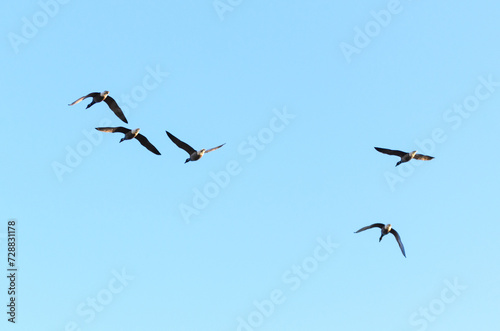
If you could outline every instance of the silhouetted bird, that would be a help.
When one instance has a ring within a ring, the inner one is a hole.
[[[121,109],[113,98],[109,96],[109,91],[105,91],[101,93],[97,92],[90,93],[78,99],[69,105],[70,106],[74,105],[89,97],[92,97],[92,102],[87,105],[86,109],[99,102],[104,101],[115,114],[116,116],[120,118],[123,122],[128,123],[128,122],[123,113]]]
[[[134,130],[132,130],[122,127],[99,127],[95,129],[104,132],[119,132],[125,134],[125,135],[120,141],[120,143],[125,140],[130,140],[134,138],[135,138],[145,147],[153,153],[159,155],[161,155],[159,151],[150,143],[146,137],[141,134],[139,134],[140,129],[138,128]]]
[[[398,243],[403,255],[406,257],[405,252],[405,250],[400,237],[398,233],[393,229],[392,228],[391,224],[383,225],[385,224],[379,223],[374,223],[374,224],[364,227],[354,233],[358,233],[374,227],[377,227],[381,229],[381,235],[379,239],[379,243],[381,241],[383,237],[389,233],[392,233],[396,239]]]
[[[408,162],[412,159],[423,160],[428,161],[426,160],[431,160],[435,157],[420,154],[416,154],[417,152],[418,151],[414,151],[410,153],[402,152],[404,151],[386,149],[377,147],[373,147],[380,152],[385,154],[398,156],[402,159],[395,165],[397,166],[402,163]]]
[[[186,159],[185,163],[189,162],[190,161],[196,161],[200,159],[204,154],[215,150],[225,145],[225,143],[221,145],[207,150],[203,149],[199,151],[197,151],[191,147],[191,146],[180,140],[167,131],[166,132],[167,134],[170,139],[180,148],[186,151],[190,156],[190,157]]]

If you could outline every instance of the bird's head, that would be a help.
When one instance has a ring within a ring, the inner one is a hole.
[[[198,152],[198,153],[201,158],[204,154],[205,152],[205,149],[203,149]]]
[[[414,151],[410,153],[411,158],[412,158],[417,154],[417,150]]]
[[[141,128],[136,128],[138,129],[132,130],[132,132],[135,136],[136,135],[139,133],[140,129]]]
[[[392,225],[391,224],[387,224],[385,227],[385,229],[388,231],[386,232],[390,232],[392,228]]]
[[[105,91],[101,93],[102,98],[103,97],[107,97],[109,93],[109,91]]]

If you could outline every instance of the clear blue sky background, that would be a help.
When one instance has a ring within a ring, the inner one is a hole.
[[[18,267],[17,324],[7,322],[7,278],[0,281],[2,330],[494,330],[500,322],[499,216],[500,28],[498,0],[471,3],[416,1],[235,1],[221,0],[232,9],[217,13],[212,0],[118,2],[89,0],[64,2],[1,2],[2,108],[0,231],[2,270],[6,270],[6,221],[17,219]],[[90,92],[108,90],[125,111],[130,124],[125,125],[102,103],[85,110],[88,100],[69,108],[68,104]],[[122,134],[99,133],[93,128],[104,125],[139,128],[163,155],[153,155],[134,140],[118,144]],[[436,157],[431,162],[413,161],[395,169],[396,157],[376,153],[374,146],[426,153]],[[198,149],[227,145],[195,162],[184,164],[187,154],[167,139],[166,129]],[[352,233],[374,222],[391,223],[401,236],[408,256],[404,259],[392,235],[379,242],[380,230]]]

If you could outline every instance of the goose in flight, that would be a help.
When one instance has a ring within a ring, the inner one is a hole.
[[[356,233],[362,232],[362,231],[373,228],[373,227],[377,227],[381,229],[381,235],[379,239],[379,243],[381,241],[383,237],[389,233],[392,233],[396,239],[401,250],[403,255],[406,257],[405,252],[404,246],[398,233],[392,228],[391,224],[383,225],[385,224],[379,223],[374,223],[374,224],[364,227],[355,232]]]
[[[435,157],[419,154],[417,154],[417,151],[415,151],[408,153],[402,151],[396,150],[386,149],[384,148],[374,147],[376,150],[380,152],[385,154],[398,156],[402,159],[395,165],[397,166],[402,163],[408,162],[412,159],[423,160],[428,161],[426,160],[431,160]]]
[[[69,105],[70,106],[74,105],[80,102],[85,99],[91,97],[93,101],[87,105],[86,109],[99,102],[104,101],[115,114],[116,116],[120,118],[123,122],[128,123],[128,122],[123,113],[121,109],[113,98],[109,96],[109,91],[105,91],[101,93],[97,92],[90,93],[78,99]]]
[[[196,161],[200,159],[204,154],[215,150],[225,145],[225,143],[216,147],[207,150],[203,149],[199,150],[201,151],[196,151],[196,150],[186,143],[180,140],[173,135],[167,131],[166,132],[167,134],[170,139],[180,148],[186,151],[190,156],[186,159],[185,163],[189,162],[190,161]]]
[[[134,130],[131,130],[124,127],[100,127],[96,128],[96,130],[104,132],[119,132],[125,134],[125,135],[120,141],[120,143],[125,140],[130,140],[134,138],[135,138],[145,147],[150,151],[155,154],[157,155],[161,155],[159,151],[150,143],[146,137],[141,134],[139,134],[140,129],[138,128]]]

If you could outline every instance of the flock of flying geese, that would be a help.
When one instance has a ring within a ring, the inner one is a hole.
[[[69,105],[70,106],[77,104],[87,98],[92,98],[92,102],[88,104],[86,108],[90,107],[97,103],[104,101],[119,119],[128,124],[128,122],[123,112],[114,99],[109,95],[109,91],[105,91],[101,93],[97,92],[90,93],[78,99]],[[135,138],[145,147],[154,154],[161,155],[154,145],[150,143],[148,139],[143,135],[139,133],[140,128],[132,130],[121,126],[119,127],[99,127],[95,129],[99,131],[115,133],[116,132],[123,133],[125,136],[118,142],[121,142]],[[186,143],[180,140],[166,130],[166,132],[169,138],[180,148],[184,150],[189,154],[189,158],[186,159],[185,163],[199,160],[204,154],[222,147],[224,144],[218,146],[210,149],[202,149],[198,151],[196,150]]]
[[[401,164],[409,161],[413,159],[420,160],[428,161],[433,159],[435,157],[419,154],[418,155],[416,150],[409,153],[397,150],[385,149],[386,148],[373,147],[378,151],[385,154],[392,155],[400,157],[400,161],[397,162],[395,166],[397,166]],[[394,229],[393,229],[391,224],[385,225],[381,223],[375,223],[368,226],[362,228],[354,233],[357,233],[376,227],[381,229],[381,235],[379,239],[379,243],[383,237],[389,233],[393,234],[405,258],[406,256],[404,247],[398,232]]]
[[[113,98],[109,96],[109,92],[105,91],[101,93],[97,92],[90,93],[78,99],[69,105],[70,106],[77,104],[87,98],[92,98],[92,102],[86,106],[87,109],[97,103],[104,101],[114,113],[121,120],[126,123],[128,122],[121,109]],[[126,135],[119,141],[129,140],[136,138],[143,146],[156,155],[161,155],[159,151],[150,143],[146,137],[139,133],[140,129],[131,130],[122,126],[118,127],[99,127],[95,129],[104,132],[118,132]],[[223,146],[224,144],[218,146],[207,150],[203,149],[198,151],[193,148],[170,133],[166,131],[167,135],[176,146],[186,151],[189,155],[185,162],[196,161],[200,159],[204,154],[215,150]],[[435,157],[419,154],[415,151],[407,153],[402,151],[373,147],[379,152],[400,157],[400,161],[396,162],[396,166],[414,159],[428,161]],[[404,246],[397,231],[393,229],[391,224],[375,223],[364,227],[354,233],[358,233],[376,227],[381,229],[381,235],[378,242],[380,242],[384,236],[390,233],[393,234],[404,256],[406,257]]]

